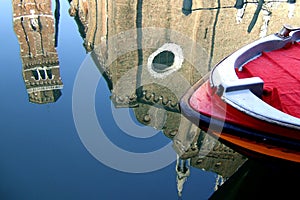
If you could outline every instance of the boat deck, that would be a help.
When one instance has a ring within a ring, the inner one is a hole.
[[[299,56],[300,54],[300,43],[296,43],[285,48],[269,52],[263,52],[262,55],[244,65],[241,70],[236,70],[238,77],[241,78],[260,77],[264,82],[263,92],[262,99],[267,103],[277,109],[287,114],[291,115],[295,117],[300,118],[300,60]]]

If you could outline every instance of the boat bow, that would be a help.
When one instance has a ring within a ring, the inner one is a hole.
[[[266,37],[256,41],[244,47],[230,55],[213,68],[210,74],[210,86],[220,97],[225,102],[238,110],[256,118],[283,126],[300,130],[300,119],[298,118],[283,112],[271,106],[262,100],[261,98],[263,91],[263,85],[264,83],[262,79],[258,77],[244,78],[240,79],[236,74],[236,70],[241,71],[246,63],[256,58],[262,54],[262,52],[267,52],[283,48],[288,45],[300,40],[300,29],[293,29],[288,26],[284,26],[284,28],[278,33]]]

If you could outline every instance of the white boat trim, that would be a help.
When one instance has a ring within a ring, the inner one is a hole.
[[[283,126],[300,130],[300,118],[295,117],[285,113],[271,106],[263,101],[259,98],[262,94],[263,90],[263,82],[259,77],[255,77],[244,79],[239,79],[235,72],[235,68],[242,68],[242,66],[250,60],[260,55],[263,51],[265,52],[279,49],[290,43],[300,40],[300,30],[294,30],[296,31],[291,31],[284,37],[279,37],[283,35],[274,34],[258,40],[243,47],[226,58],[213,68],[210,74],[210,86],[217,89],[217,93],[223,101],[242,112],[259,119],[265,121]]]

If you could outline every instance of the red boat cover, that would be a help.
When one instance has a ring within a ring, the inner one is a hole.
[[[300,118],[300,46],[299,42],[294,44],[276,51],[268,52],[263,52],[261,56],[249,62],[243,66],[243,70],[241,71],[235,70],[239,78],[260,77],[264,81],[263,96],[262,98],[265,102],[282,111],[293,116]]]

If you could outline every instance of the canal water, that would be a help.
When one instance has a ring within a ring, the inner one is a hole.
[[[158,0],[144,1],[140,0],[92,1],[35,1],[14,1],[1,3],[1,43],[0,48],[1,70],[0,86],[1,90],[0,155],[0,200],[92,199],[246,199],[280,197],[287,199],[296,193],[298,184],[293,183],[299,179],[298,167],[289,163],[280,163],[249,158],[231,149],[199,129],[181,115],[177,102],[187,89],[208,73],[212,66],[228,54],[249,42],[279,30],[284,22],[292,23],[297,21],[299,8],[286,3],[265,4],[256,21],[254,15],[256,8],[256,3],[248,3],[242,15],[237,15],[238,11],[234,6],[237,1],[204,1]]]

